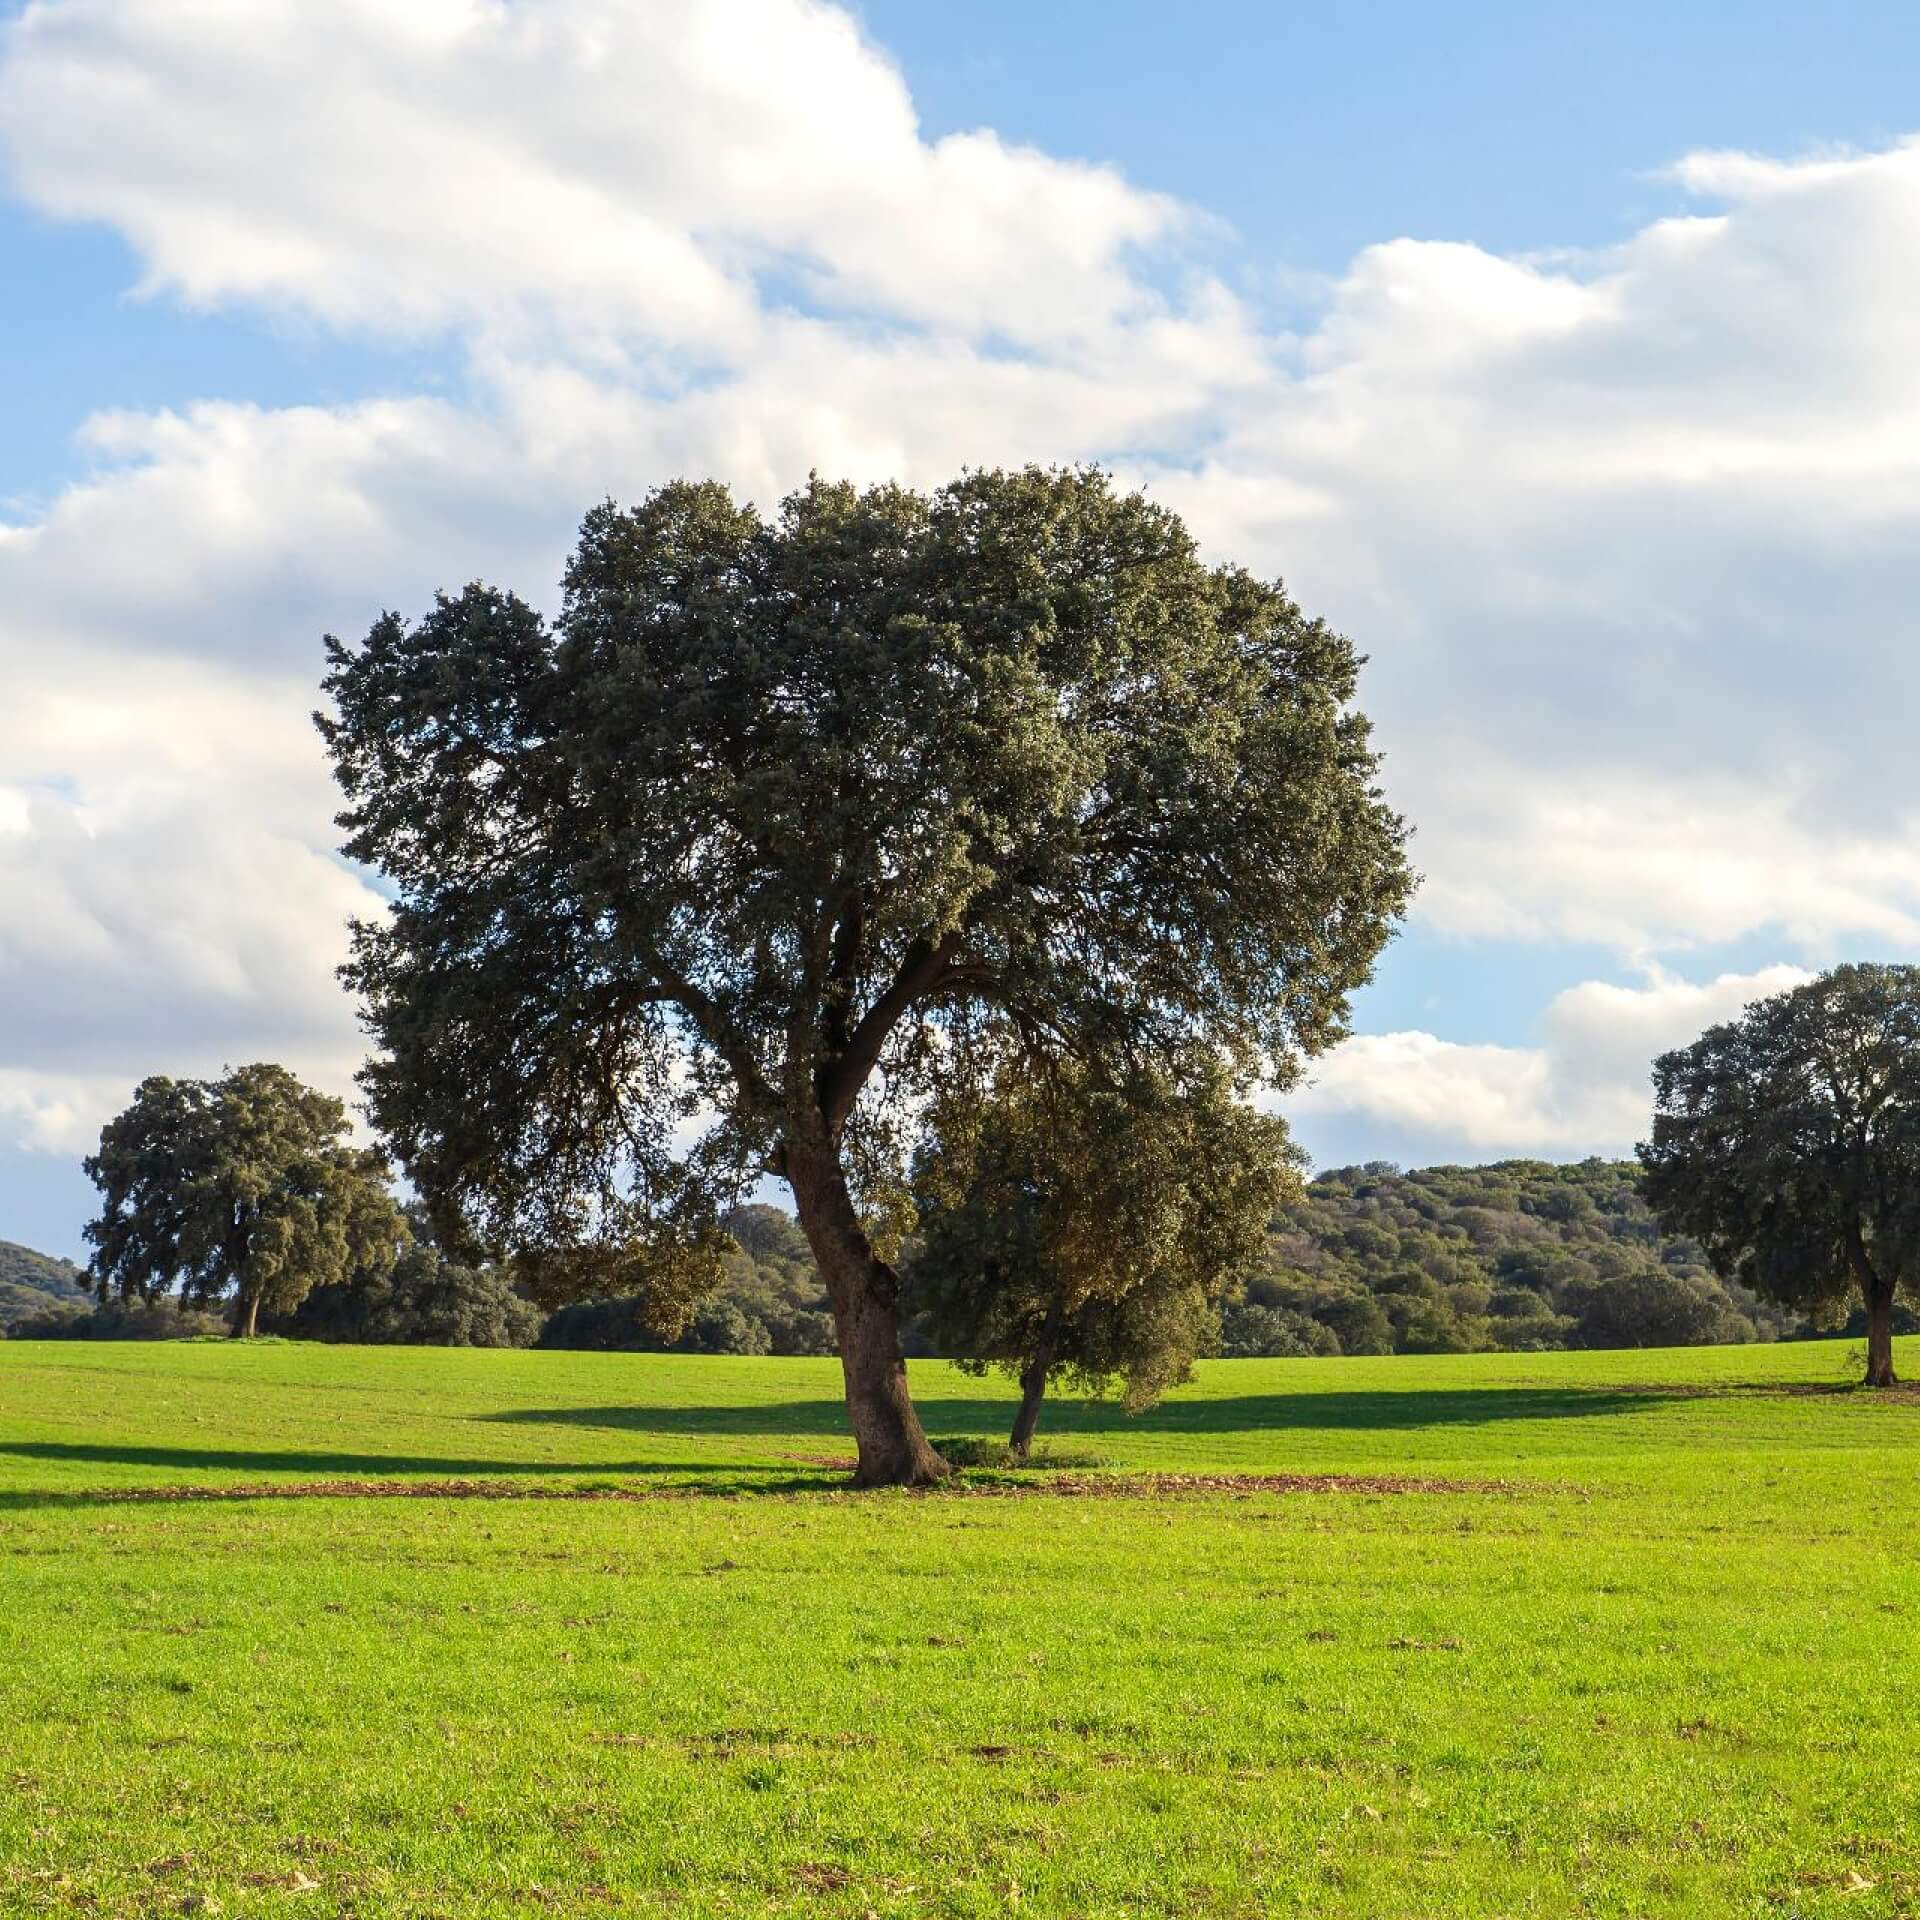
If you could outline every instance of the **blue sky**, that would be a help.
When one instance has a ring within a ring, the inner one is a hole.
[[[1896,7],[1328,8],[867,0],[854,15],[801,0],[420,0],[416,7],[48,0],[0,11],[0,850],[0,1236],[75,1252],[88,1198],[77,1156],[140,1075],[274,1056],[345,1092],[359,1043],[329,972],[365,887],[331,858],[330,797],[306,726],[320,634],[482,572],[547,600],[580,507],[698,469],[768,500],[812,466],[934,483],[968,460],[1104,458],[1184,511],[1210,549],[1277,573],[1372,656],[1364,689],[1428,885],[1354,1014],[1358,1035],[1290,1111],[1321,1162],[1625,1151],[1644,1111],[1646,1057],[1805,967],[1916,947],[1920,792],[1907,769],[1920,410],[1906,318],[1920,289],[1920,160],[1907,148],[1920,16]]]
[[[969,7],[925,6],[918,0],[868,0],[859,13],[902,63],[930,132],[986,125],[1049,150],[1116,162],[1136,179],[1179,194],[1231,221],[1257,265],[1336,273],[1361,246],[1390,235],[1466,240],[1504,253],[1611,243],[1684,202],[1658,175],[1684,151],[1728,147],[1788,156],[1822,145],[1881,146],[1911,129],[1913,75],[1920,70],[1920,14],[1905,6],[1769,4],[1464,5],[1157,5],[1148,0],[991,0]]]

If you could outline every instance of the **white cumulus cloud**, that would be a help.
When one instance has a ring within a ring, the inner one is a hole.
[[[1735,1016],[1750,1002],[1801,983],[1810,976],[1800,968],[1782,965],[1696,984],[1658,975],[1638,988],[1589,981],[1556,995],[1543,1016],[1539,1044],[1520,1046],[1454,1043],[1419,1030],[1355,1036],[1315,1065],[1310,1084],[1287,1102],[1290,1114],[1310,1120],[1367,1119],[1432,1159],[1624,1155],[1647,1133],[1651,1107],[1650,1065],[1656,1054],[1695,1039],[1704,1028]]]

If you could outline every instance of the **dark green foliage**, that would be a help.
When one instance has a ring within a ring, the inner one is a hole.
[[[1768,1341],[1807,1332],[1801,1318],[1716,1275],[1696,1243],[1664,1234],[1643,1198],[1641,1169],[1632,1162],[1590,1161],[1573,1165],[1515,1161],[1486,1167],[1441,1166],[1409,1172],[1378,1166],[1328,1171],[1283,1209],[1221,1308],[1219,1334],[1201,1349],[1236,1357],[1633,1347]],[[728,1218],[744,1251],[729,1257],[727,1284],[717,1298],[768,1335],[736,1349],[666,1340],[648,1328],[634,1301],[595,1301],[553,1316],[541,1344],[655,1350],[832,1352],[832,1328],[824,1290],[792,1217],[772,1207],[751,1207]],[[945,1351],[925,1318],[907,1329],[915,1351]],[[790,1329],[810,1320],[819,1344],[794,1341]],[[763,1250],[757,1267],[744,1248]]]
[[[1216,1342],[1219,1353],[1237,1357],[1301,1357],[1334,1355],[1345,1350],[1335,1329],[1294,1308],[1260,1305],[1244,1299],[1229,1303],[1221,1313]],[[1354,1329],[1367,1350],[1376,1350],[1371,1330]],[[1379,1322],[1386,1340],[1384,1315]]]
[[[1716,1268],[1772,1300],[1832,1321],[1856,1297],[1866,1306],[1869,1385],[1892,1383],[1891,1312],[1896,1292],[1920,1282],[1920,967],[1849,964],[1798,988],[1752,1003],[1738,1020],[1709,1029],[1694,1045],[1664,1054],[1654,1063],[1655,1105],[1652,1138],[1640,1147],[1650,1201],[1671,1228],[1697,1236]]]
[[[1057,1376],[1095,1394],[1119,1382],[1129,1409],[1140,1410],[1190,1375],[1192,1359],[1213,1339],[1219,1297],[1257,1256],[1276,1206],[1298,1189],[1297,1156],[1282,1122],[1245,1106],[1221,1062],[1202,1056],[1179,1079],[1150,1070],[1059,1073],[1008,1069],[982,1102],[952,1091],[933,1102],[931,1139],[914,1172],[918,1224],[906,1295],[936,1349],[974,1371],[995,1366],[1021,1381],[1023,1396],[1010,1445],[1024,1457],[1046,1388]]]
[[[1222,1316],[1219,1352],[1246,1357],[1328,1351],[1307,1323],[1348,1353],[1508,1351],[1694,1344],[1772,1339],[1801,1330],[1798,1318],[1762,1301],[1741,1284],[1716,1276],[1699,1245],[1663,1231],[1646,1202],[1637,1165],[1593,1160],[1570,1166],[1527,1161],[1472,1167],[1439,1166],[1407,1173],[1380,1164],[1326,1172],[1276,1221],[1263,1253]]]
[[[534,1343],[544,1322],[541,1311],[514,1289],[508,1272],[497,1265],[467,1266],[426,1241],[416,1241],[402,1253],[391,1269],[316,1288],[293,1314],[269,1322],[269,1330],[294,1337],[356,1343],[488,1347],[525,1347]]]
[[[1016,1048],[1081,1062],[1118,1054],[1163,1067],[1200,1044],[1278,1085],[1334,1038],[1410,890],[1401,824],[1379,795],[1351,646],[1264,581],[1202,562],[1178,517],[1092,472],[973,473],[932,495],[813,482],[769,522],[713,484],[668,485],[628,513],[607,504],[588,515],[553,626],[511,595],[474,585],[411,625],[386,616],[357,650],[329,641],[327,740],[346,799],[347,850],[393,883],[392,915],[357,928],[350,978],[380,1052],[364,1080],[375,1121],[434,1208],[518,1259],[544,1298],[638,1291],[656,1326],[677,1333],[722,1279],[728,1244],[719,1220],[768,1170],[786,1176],[833,1303],[863,1481],[939,1476],[905,1390],[894,1272],[869,1230],[904,1177],[920,1103],[937,1086],[986,1085]]]
[[[280,1066],[258,1062],[210,1082],[151,1077],[140,1085],[132,1105],[103,1129],[99,1151],[84,1164],[103,1195],[102,1214],[86,1228],[98,1298],[150,1302],[176,1289],[183,1304],[199,1309],[229,1300],[235,1333],[252,1333],[259,1314],[294,1310],[312,1287],[386,1268],[406,1239],[406,1229],[385,1181],[386,1164],[378,1152],[352,1147],[344,1104],[305,1086]]]

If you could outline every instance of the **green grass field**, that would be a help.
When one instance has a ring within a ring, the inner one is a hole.
[[[1141,1473],[1407,1476],[1471,1484],[1449,1492],[1205,1491],[1163,1481],[1097,1497],[1098,1475],[972,1476],[954,1493],[848,1495],[826,1463],[846,1450],[830,1363],[431,1350],[0,1344],[0,1913],[267,1915],[747,1914],[1866,1915],[1920,1913],[1920,1760],[1908,1687],[1920,1607],[1920,1400],[1833,1391],[1851,1357],[1840,1344],[1633,1354],[1216,1363],[1153,1415],[1056,1405],[1043,1429],[1062,1448]],[[1000,1388],[917,1363],[915,1391],[935,1435],[999,1434],[1008,1410]],[[486,1497],[270,1496],[329,1482],[485,1482]],[[246,1499],[128,1500],[134,1490],[238,1487]]]

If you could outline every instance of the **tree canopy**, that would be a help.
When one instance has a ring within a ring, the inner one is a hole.
[[[378,1053],[364,1080],[375,1121],[424,1195],[515,1255],[549,1298],[632,1285],[662,1325],[684,1325],[725,1257],[719,1219],[768,1170],[786,1178],[831,1299],[862,1483],[923,1480],[944,1471],[913,1414],[900,1347],[898,1277],[870,1229],[904,1178],[921,1103],[942,1082],[988,1083],[1011,1056],[1178,1064],[1211,1050],[1245,1087],[1287,1083],[1300,1057],[1332,1042],[1410,890],[1401,822],[1381,798],[1350,643],[1241,568],[1203,564],[1179,518],[1094,471],[974,472],[933,494],[812,482],[767,521],[715,483],[668,485],[626,512],[608,503],[588,514],[553,623],[510,594],[475,584],[411,623],[389,614],[356,649],[330,639],[324,733],[346,798],[347,850],[392,883],[392,914],[358,927],[347,980],[362,995]]]
[[[1716,1266],[1768,1298],[1817,1313],[1831,1313],[1856,1292],[1866,1306],[1869,1386],[1893,1384],[1892,1313],[1896,1291],[1920,1278],[1920,967],[1850,964],[1747,1007],[1742,1016],[1655,1060],[1653,1137],[1640,1148],[1650,1202],[1667,1224],[1696,1237]]]
[[[1030,1075],[1011,1069],[978,1101],[965,1088],[935,1100],[931,1138],[915,1169],[916,1232],[907,1292],[933,1345],[975,1371],[995,1365],[1018,1378],[1023,1392],[1009,1444],[1016,1459],[1027,1456],[1047,1385],[1056,1374],[1096,1394],[1119,1381],[1130,1410],[1140,1410],[1190,1375],[1191,1363],[1216,1337],[1219,1298],[1256,1259],[1278,1206],[1298,1191],[1297,1158],[1283,1123],[1241,1103],[1219,1065],[1191,1073],[1185,1086],[1147,1069],[1116,1079],[1085,1070]]]
[[[313,1287],[389,1266],[405,1240],[405,1225],[387,1185],[385,1160],[376,1150],[353,1147],[342,1102],[305,1086],[283,1067],[257,1062],[212,1081],[151,1077],[141,1083],[130,1106],[103,1129],[98,1152],[84,1163],[102,1194],[102,1213],[86,1227],[97,1296],[149,1303],[177,1288],[182,1304],[200,1308],[230,1299],[233,1333],[252,1334],[261,1312],[291,1312]]]

